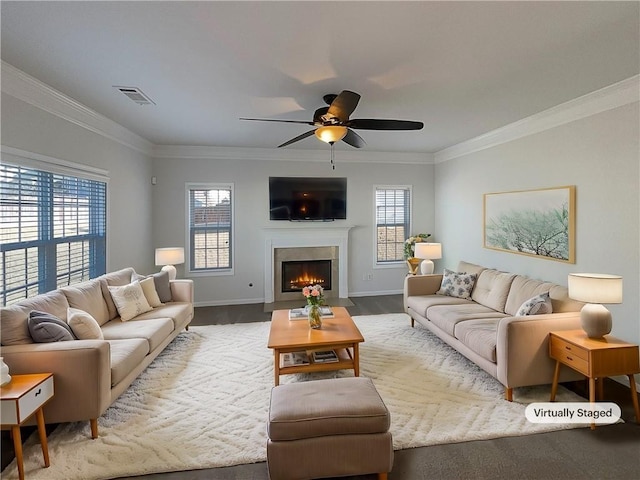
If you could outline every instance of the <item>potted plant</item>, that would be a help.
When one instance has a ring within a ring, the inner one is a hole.
[[[417,243],[426,241],[432,234],[420,233],[419,234],[412,236],[405,240],[404,245],[404,258],[406,259],[410,274],[415,275],[420,264],[422,260],[414,256],[415,250],[415,244]]]

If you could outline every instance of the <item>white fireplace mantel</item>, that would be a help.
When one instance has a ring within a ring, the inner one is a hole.
[[[338,297],[343,298],[348,298],[348,243],[349,231],[353,226],[330,226],[322,224],[309,224],[281,227],[264,228],[263,233],[265,238],[264,265],[264,293],[265,303],[274,303],[274,249],[279,248],[311,247],[322,246],[338,246],[339,271],[338,288]]]

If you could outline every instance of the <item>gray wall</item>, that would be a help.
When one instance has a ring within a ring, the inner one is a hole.
[[[55,116],[11,96],[3,93],[1,109],[1,141],[3,145],[63,160],[109,170],[108,199],[108,223],[107,270],[111,271],[131,265],[140,273],[153,271],[153,252],[149,247],[152,243],[151,185],[150,181],[152,160],[148,156],[98,134]]]
[[[622,305],[607,305],[613,316],[613,334],[629,342],[640,343],[639,299],[640,253],[639,221],[640,217],[639,126],[639,106],[634,103],[501,145],[441,163],[436,165],[436,228],[443,245],[443,259],[436,263],[436,269],[454,268],[461,259],[566,285],[568,272],[593,272],[623,275],[624,296]],[[566,185],[576,185],[576,264],[569,264],[483,248],[483,193],[531,189]]]
[[[302,159],[298,161],[193,159],[175,158],[155,158],[153,174],[157,177],[157,184],[153,189],[153,204],[154,248],[166,246],[186,246],[185,203],[185,184],[189,182],[233,182],[235,191],[235,271],[233,276],[194,276],[196,304],[209,305],[260,302],[264,300],[264,243],[263,228],[283,223],[268,220],[268,176],[339,176],[348,178],[347,220],[332,222],[334,226],[352,225],[349,236],[349,296],[360,296],[400,292],[407,269],[404,264],[391,268],[374,268],[374,185],[413,185],[413,233],[426,232],[434,234],[434,166],[430,164],[396,164],[391,153],[389,163],[346,163],[340,159],[340,152],[336,152],[337,169],[332,172],[329,162],[329,149],[324,161]],[[178,266],[178,276],[186,276],[184,266]],[[373,280],[362,280],[369,273],[373,274]],[[294,223],[302,229],[304,224]]]
[[[146,155],[41,110],[11,96],[2,93],[2,145],[108,170],[110,175],[109,190],[108,270],[131,266],[144,273],[158,269],[152,264],[155,247],[185,245],[185,182],[234,182],[236,198],[236,267],[234,276],[196,278],[196,301],[200,304],[225,304],[261,301],[263,294],[263,228],[270,225],[267,215],[268,179],[270,175],[346,176],[349,182],[348,219],[343,223],[351,225],[349,260],[349,291],[352,296],[399,292],[406,268],[375,269],[373,263],[373,185],[378,184],[412,184],[414,195],[412,233],[427,232],[443,243],[444,259],[436,261],[436,269],[454,268],[461,259],[564,284],[568,273],[589,271],[621,274],[624,278],[624,304],[610,306],[614,319],[614,334],[633,343],[640,343],[640,327],[638,319],[640,284],[640,217],[638,141],[638,103],[624,106],[511,142],[435,165],[398,163],[391,153],[388,162],[366,163],[367,152],[361,152],[360,162],[340,162],[340,151],[336,152],[337,171],[331,172],[327,161],[318,162],[315,156],[294,161],[158,158],[153,161]],[[566,185],[577,185],[576,265],[490,250],[482,248],[482,197],[484,193]],[[157,186],[151,187],[150,176],[157,176]],[[371,281],[363,280],[370,272],[374,275]]]

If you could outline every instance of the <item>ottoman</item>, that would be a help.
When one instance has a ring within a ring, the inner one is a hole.
[[[267,449],[267,463],[271,480],[300,480],[377,473],[380,480],[385,480],[393,464],[393,452],[392,437],[389,431],[390,416],[371,379],[362,377],[347,377],[279,385],[272,389],[269,413]]]

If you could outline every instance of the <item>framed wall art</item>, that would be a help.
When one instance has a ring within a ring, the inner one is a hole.
[[[535,190],[517,191],[484,194],[484,247],[491,249],[532,256],[569,263],[575,263],[575,186],[563,186]]]

